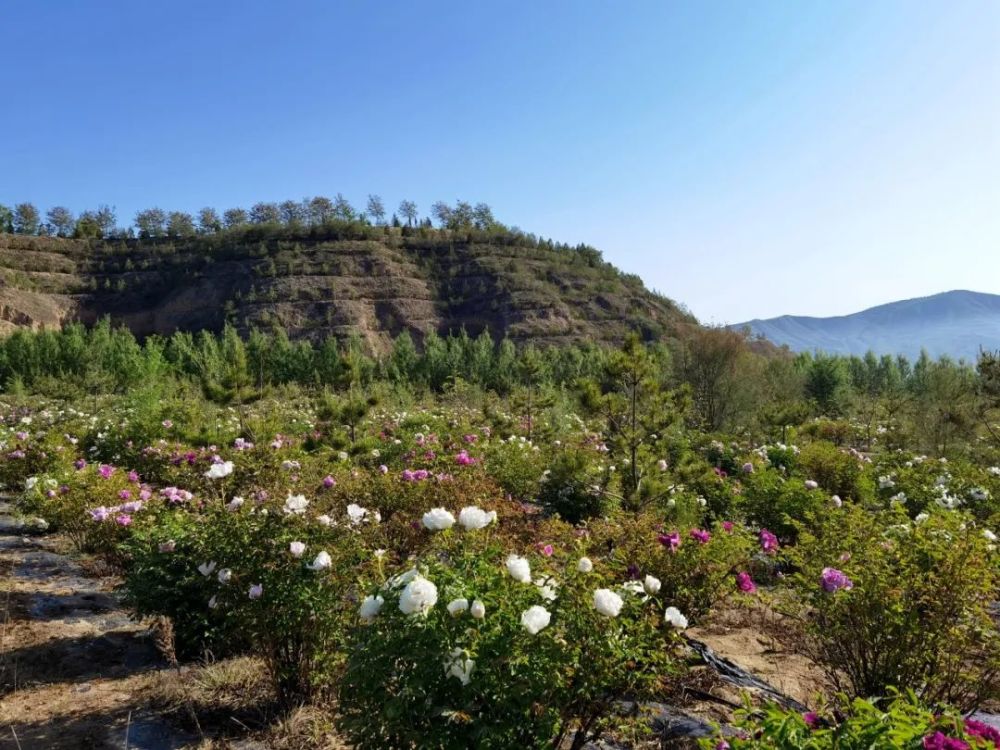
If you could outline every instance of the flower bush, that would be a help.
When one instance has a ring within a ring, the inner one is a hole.
[[[610,548],[607,563],[619,575],[640,580],[648,574],[659,580],[662,599],[677,606],[694,624],[727,596],[738,591],[736,575],[748,566],[752,547],[750,535],[742,525],[729,522],[719,522],[709,530],[692,527],[674,527],[664,523],[656,513],[650,512],[637,515],[624,515],[605,522],[591,524],[590,553],[596,560]]]
[[[997,555],[987,535],[962,513],[937,512],[913,524],[900,509],[873,514],[853,505],[826,514],[813,530],[803,528],[797,546],[785,552],[798,571],[791,579],[802,606],[797,615],[806,627],[802,650],[822,665],[832,685],[854,697],[882,696],[892,686],[909,686],[928,703],[945,703],[972,709],[986,699],[1000,696],[1000,632],[990,612],[1000,584]]]
[[[675,666],[676,630],[665,620],[662,600],[612,578],[601,564],[583,565],[572,555],[524,557],[508,552],[487,530],[463,531],[456,529],[437,533],[434,548],[415,562],[415,567],[370,583],[360,608],[339,693],[340,728],[357,748],[420,747],[542,748],[558,746],[561,739],[572,734],[574,747],[599,734],[612,722],[615,699],[653,694]]]

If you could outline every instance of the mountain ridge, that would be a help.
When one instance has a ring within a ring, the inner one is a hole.
[[[882,354],[902,354],[915,359],[923,349],[935,357],[943,355],[974,361],[980,349],[1000,349],[1000,295],[968,290],[951,290],[932,295],[885,303],[850,314],[830,317],[785,315],[767,319],[755,319],[728,327],[738,330],[748,328],[755,335],[795,351],[822,351],[839,354],[863,354],[869,350]]]

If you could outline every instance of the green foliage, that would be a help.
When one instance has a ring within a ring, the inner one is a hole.
[[[775,468],[759,469],[744,477],[742,492],[739,503],[748,522],[761,528],[766,528],[784,539],[793,540],[797,537],[800,525],[816,517],[830,502],[830,496],[819,489],[809,489],[801,477],[787,478]]]
[[[955,747],[976,748],[992,748],[995,744],[987,738],[993,734],[977,722],[967,721],[955,710],[942,710],[922,703],[912,691],[901,695],[892,691],[887,699],[878,701],[840,699],[838,703],[804,715],[771,704],[760,711],[748,706],[738,714],[735,735],[701,740],[700,746],[706,750],[717,750],[721,747],[733,750],[867,750],[874,748],[896,748],[902,750],[924,750],[929,747],[953,747],[945,744],[925,744],[925,739],[951,738],[965,743]]]
[[[538,499],[543,506],[572,524],[602,514],[607,508],[608,502],[605,491],[610,480],[610,474],[594,463],[592,450],[568,447],[555,455],[549,469],[542,475]]]
[[[807,477],[817,482],[822,489],[845,500],[861,501],[870,495],[872,490],[870,478],[863,476],[863,464],[857,455],[841,449],[829,442],[819,441],[805,445],[798,456],[797,463],[801,472]]]

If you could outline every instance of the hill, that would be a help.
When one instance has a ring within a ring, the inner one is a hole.
[[[754,334],[796,351],[822,350],[830,353],[863,354],[870,349],[878,353],[903,354],[915,359],[923,348],[932,356],[946,355],[974,361],[980,349],[1000,349],[1000,295],[957,290],[931,296],[889,303],[846,316],[830,317],[783,316],[765,320],[758,319],[731,327],[739,329],[749,327]]]
[[[0,234],[0,330],[52,328],[74,319],[88,324],[106,315],[140,335],[169,334],[176,330],[220,329],[227,320],[239,328],[283,326],[292,338],[320,339],[330,334],[345,337],[357,331],[376,350],[405,329],[419,340],[432,329],[442,334],[464,328],[473,336],[486,329],[494,336],[545,344],[587,341],[617,342],[631,329],[651,340],[695,320],[675,303],[646,289],[637,276],[620,273],[590,247],[571,248],[506,230],[501,232],[330,225],[298,229],[276,226],[258,226],[184,238],[96,240]]]

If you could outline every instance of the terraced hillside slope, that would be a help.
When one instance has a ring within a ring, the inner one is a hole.
[[[186,238],[91,240],[0,234],[0,329],[57,327],[71,319],[89,323],[107,315],[139,335],[168,334],[176,330],[220,329],[227,320],[241,329],[279,324],[294,338],[316,339],[359,332],[375,350],[405,329],[418,339],[431,330],[444,333],[465,328],[472,336],[487,328],[493,336],[545,344],[589,340],[616,342],[632,329],[651,340],[695,321],[672,301],[646,289],[637,276],[622,274],[590,247],[568,248],[518,234],[379,227],[316,227],[299,230],[266,226]]]

